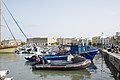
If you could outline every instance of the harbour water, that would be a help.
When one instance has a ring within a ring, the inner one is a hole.
[[[32,63],[31,62],[27,62],[24,58],[24,56],[29,55],[27,54],[0,54],[0,70],[7,70],[5,69],[9,70],[9,74],[6,76],[11,77],[11,75],[14,79],[15,80],[115,80],[115,79],[112,74],[111,72],[105,63],[104,58],[102,58],[100,53],[98,53],[95,57],[95,59],[93,61],[94,64],[86,69],[71,71],[57,71],[53,70],[55,71],[49,70],[50,71],[46,70],[32,70],[31,65]]]

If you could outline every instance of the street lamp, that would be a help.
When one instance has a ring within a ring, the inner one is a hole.
[[[104,33],[102,31],[102,49],[104,49],[103,43],[104,43],[103,39],[103,35]]]

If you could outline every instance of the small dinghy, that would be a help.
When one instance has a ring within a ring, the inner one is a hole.
[[[6,78],[3,80],[13,80],[13,77],[9,77],[11,78]]]
[[[67,62],[69,61],[57,61],[59,62],[55,61],[57,62],[45,63],[47,64],[44,63],[40,64],[36,64],[33,66],[32,67],[33,70],[76,70],[85,68],[91,64],[91,60],[85,59],[80,58],[79,60],[75,60],[79,58],[74,58],[73,57],[72,61]]]
[[[0,73],[0,78],[3,77],[4,77],[10,72],[7,70],[1,70]]]
[[[0,71],[0,80],[13,80],[13,77],[6,78],[6,75],[10,73],[9,72],[8,70],[4,70]]]

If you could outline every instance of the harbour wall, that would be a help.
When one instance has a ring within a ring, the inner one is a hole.
[[[107,63],[112,65],[109,65],[110,69],[113,73],[114,76],[119,78],[120,80],[120,53],[108,52],[108,51],[104,49],[100,49],[100,51],[102,54],[106,62]]]

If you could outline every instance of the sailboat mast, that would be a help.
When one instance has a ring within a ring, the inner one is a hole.
[[[0,43],[1,43],[1,34],[2,36],[1,32],[2,24],[2,18],[1,20],[2,16],[2,0],[0,0]],[[1,44],[0,44],[0,45],[1,45]]]

